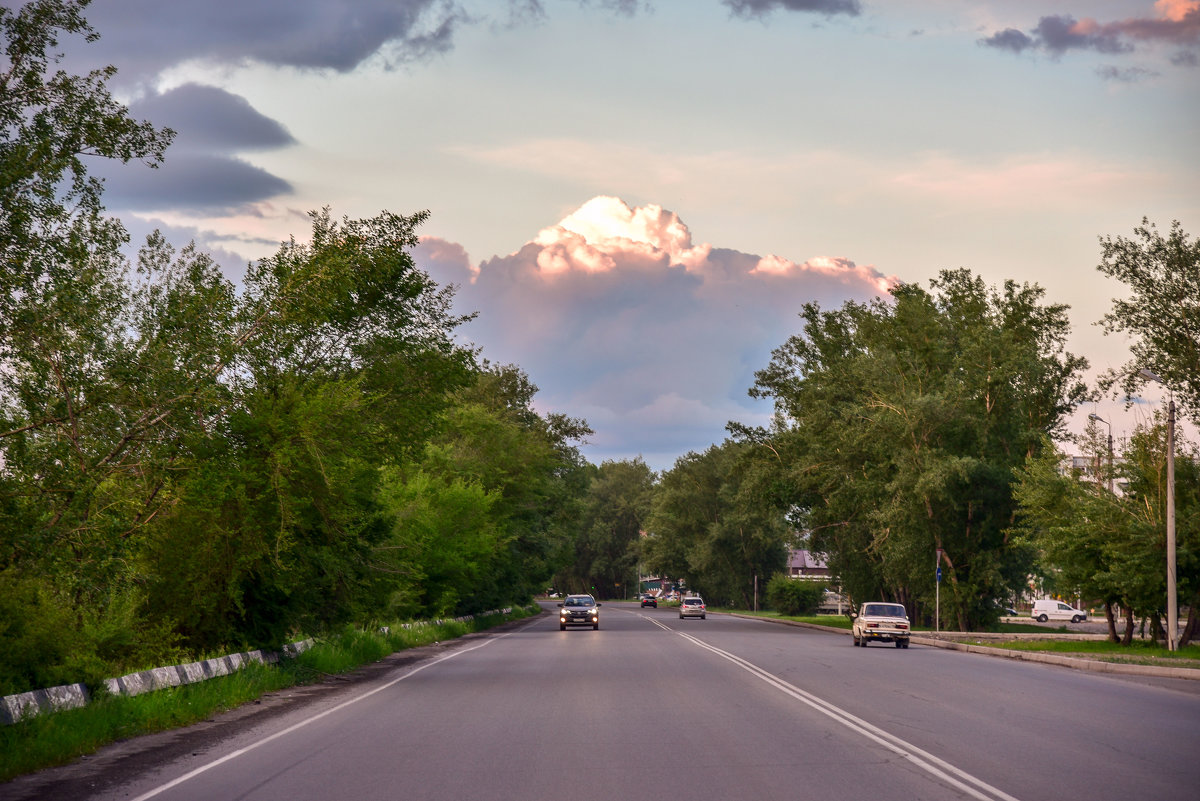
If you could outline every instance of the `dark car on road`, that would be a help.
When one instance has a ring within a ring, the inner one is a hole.
[[[651,595],[647,594],[642,596],[641,601],[641,607],[645,607],[649,606],[657,609],[657,599]]]
[[[560,630],[566,630],[568,626],[589,626],[595,630],[599,629],[599,603],[590,595],[568,595],[560,606]]]

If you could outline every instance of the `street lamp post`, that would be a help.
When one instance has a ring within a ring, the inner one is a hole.
[[[1108,466],[1108,489],[1110,494],[1114,491],[1113,480],[1113,441],[1111,424],[1106,421],[1095,414],[1089,414],[1087,418],[1105,424],[1108,428],[1107,444]]]
[[[1167,436],[1167,510],[1166,514],[1167,540],[1167,605],[1168,647],[1169,651],[1177,651],[1178,609],[1176,583],[1176,551],[1174,485],[1174,449],[1175,407],[1173,395],[1169,398]],[[1140,369],[1139,375],[1167,386],[1162,378],[1148,369]]]

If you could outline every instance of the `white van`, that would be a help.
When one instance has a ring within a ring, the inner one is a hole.
[[[1087,620],[1087,613],[1063,602],[1050,599],[1035,600],[1031,613],[1031,617],[1040,622],[1045,622],[1049,620],[1069,620],[1074,623]]]

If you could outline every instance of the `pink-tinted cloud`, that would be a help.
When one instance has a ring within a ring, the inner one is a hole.
[[[810,300],[832,309],[849,299],[862,301],[882,295],[897,279],[843,257],[814,257],[803,261],[744,253],[695,241],[679,215],[656,205],[633,207],[614,197],[596,197],[539,233],[515,252],[472,265],[460,246],[434,238],[423,239],[414,256],[439,282],[460,284],[456,310],[480,315],[462,331],[491,361],[518,363],[541,389],[539,401],[545,408],[587,418],[597,432],[587,453],[594,459],[631,457],[641,453],[651,464],[665,468],[679,455],[722,441],[727,421],[764,422],[771,408],[746,396],[756,370],[766,367],[771,351],[797,330],[800,307]]]
[[[1159,0],[1154,7],[1154,16],[1130,18],[1111,22],[1103,22],[1090,18],[1078,20],[1068,15],[1054,15],[1042,17],[1036,27],[1026,32],[1011,27],[979,41],[983,45],[1015,52],[1038,51],[1057,57],[1074,50],[1089,50],[1107,54],[1121,54],[1133,52],[1139,44],[1160,44],[1178,48],[1173,60],[1177,64],[1194,63],[1194,56],[1200,48],[1200,0]]]

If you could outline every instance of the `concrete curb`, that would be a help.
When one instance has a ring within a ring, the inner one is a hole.
[[[1118,663],[1049,654],[1015,651],[971,644],[949,639],[944,634],[940,637],[912,635],[909,640],[918,644],[950,650],[1059,666],[1094,672],[1150,677],[1173,678],[1200,680],[1200,669]],[[732,616],[849,635],[850,631],[836,627],[735,613],[726,613]],[[1017,635],[958,633],[960,637],[974,639],[1061,639],[1062,635],[1037,634]],[[1090,640],[1106,639],[1105,635],[1079,634],[1071,637]]]

